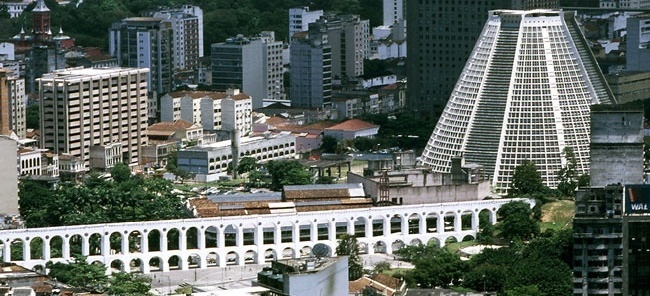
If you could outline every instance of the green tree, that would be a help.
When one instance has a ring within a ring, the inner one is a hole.
[[[460,258],[457,254],[454,254],[445,249],[436,248],[433,253],[415,259],[413,262],[415,268],[406,272],[406,281],[417,284],[423,288],[429,288],[440,287],[447,288],[451,285],[459,285],[463,274],[466,270],[467,266]]]
[[[93,291],[103,291],[108,282],[108,278],[105,274],[106,268],[104,265],[92,264],[87,263],[85,256],[76,256],[72,262],[65,263],[59,262],[56,263],[48,262],[45,267],[49,269],[49,276],[69,285],[84,288]]]
[[[144,178],[140,175],[129,176],[127,180],[126,173],[114,180],[106,180],[95,175],[91,174],[82,184],[70,183],[62,183],[55,189],[51,190],[43,184],[29,180],[23,180],[20,185],[19,199],[20,215],[25,218],[27,227],[42,227],[102,223],[111,223],[156,220],[176,219],[188,217],[183,202],[179,197],[171,193],[173,188],[169,181],[159,178]]]
[[[8,19],[12,16],[9,13],[7,4],[5,3],[0,3],[0,19]]]
[[[286,185],[303,185],[311,183],[311,176],[305,167],[295,160],[272,160],[267,163],[267,167],[268,171],[271,176],[271,190],[278,191],[282,189]]]
[[[126,273],[114,273],[111,278],[108,286],[106,290],[106,294],[110,295],[121,296],[141,296],[154,295],[149,292],[151,289],[151,280],[150,278],[140,274]]]
[[[377,290],[372,287],[368,286],[364,288],[362,292],[362,296],[381,296]]]
[[[538,171],[536,165],[532,162],[526,159],[522,164],[516,167],[513,174],[512,179],[511,187],[509,191],[509,195],[515,197],[523,196],[542,192],[546,189],[542,181],[541,175]]]
[[[334,178],[330,176],[322,176],[318,177],[315,183],[318,184],[334,184],[335,182]]]
[[[391,270],[391,263],[387,261],[380,261],[382,262],[377,262],[374,266],[373,272],[376,274],[383,273],[384,271],[388,271]]]
[[[410,245],[404,246],[393,253],[398,255],[402,261],[413,262],[419,258],[427,257],[428,256],[432,256],[438,252],[439,247],[435,245],[429,245],[420,244],[416,245]]]
[[[241,175],[246,173],[251,172],[257,169],[258,164],[257,163],[257,159],[253,157],[244,157],[239,160],[239,162],[237,166],[237,173]]]
[[[546,296],[546,294],[541,292],[537,286],[535,285],[530,285],[526,286],[523,286],[515,287],[505,292],[505,296]]]
[[[26,109],[26,113],[25,120],[26,128],[36,129],[40,129],[40,118],[39,105],[37,104],[31,104],[33,105],[29,105]]]
[[[522,240],[523,241],[531,239],[539,233],[539,226],[532,215],[532,211],[528,203],[521,201],[514,201],[503,205],[497,212],[500,217],[501,222],[498,225],[502,237],[507,240],[512,241]]]
[[[359,278],[363,275],[363,266],[360,259],[358,245],[357,241],[356,236],[348,234],[343,234],[339,236],[338,245],[336,249],[336,254],[339,256],[348,256],[348,266],[349,280],[355,280]]]
[[[565,196],[575,197],[575,191],[578,185],[578,181],[577,162],[574,151],[571,147],[564,147],[563,153],[565,157],[567,162],[566,166],[563,166],[557,173],[559,182],[556,188]]]
[[[352,144],[354,148],[355,148],[359,151],[369,151],[373,149],[376,146],[375,141],[366,137],[358,137],[353,140]]]
[[[337,139],[331,136],[324,136],[321,141],[320,150],[324,153],[336,153],[337,149],[338,143]]]
[[[253,187],[254,187],[258,188],[262,186],[262,181],[264,180],[265,176],[265,174],[258,170],[254,171],[252,171],[249,175],[249,181]]]
[[[121,183],[131,179],[131,171],[127,164],[121,163],[117,163],[110,171],[112,179],[117,183]]]

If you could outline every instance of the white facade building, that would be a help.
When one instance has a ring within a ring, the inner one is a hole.
[[[600,8],[621,9],[650,9],[650,0],[600,0],[599,5]]]
[[[383,0],[383,26],[391,26],[398,22],[406,20],[406,9],[405,4],[406,6],[406,0]]]
[[[309,7],[298,7],[289,9],[289,39],[290,41],[295,33],[300,32],[307,31],[309,24],[314,22],[318,19],[323,15],[323,10],[310,11]]]
[[[104,146],[120,142],[122,146],[122,162],[135,166],[139,160],[139,147],[147,144],[147,69],[119,68],[73,68],[49,73],[38,79],[41,116],[41,146],[59,154],[65,153],[80,158],[87,169],[90,164],[90,154],[92,146]]]
[[[231,141],[228,140],[198,147],[192,147],[177,151],[178,168],[188,172],[196,173],[196,181],[207,182],[216,181],[221,177],[227,175],[228,166],[233,160],[233,153]],[[265,162],[271,160],[295,158],[296,152],[295,137],[289,133],[283,133],[281,134],[264,136],[246,137],[241,137],[239,148],[240,157],[251,157],[256,158],[258,162]]]
[[[590,104],[612,104],[616,101],[590,51],[586,40],[581,33],[575,20],[575,12],[545,10],[519,11],[491,11],[489,18],[436,127],[421,157],[422,163],[433,168],[434,172],[449,172],[452,157],[463,155],[468,163],[476,163],[484,167],[498,193],[506,194],[510,186],[514,169],[525,161],[531,161],[536,164],[545,185],[554,188],[558,185],[557,173],[566,163],[565,148],[571,148],[575,154],[578,174],[588,173],[589,167],[590,117]]]
[[[199,67],[200,63],[199,58],[203,56],[204,52],[203,45],[203,12],[199,6],[184,5],[180,8],[174,9],[168,9],[155,12],[153,17],[162,19],[170,23],[173,33],[172,39],[173,65],[173,69],[195,69]]]
[[[14,61],[15,59],[15,46],[13,43],[5,42],[0,42],[0,61]]]
[[[22,0],[20,1],[3,1],[2,5],[3,4],[7,5],[8,10],[8,14],[9,12],[11,18],[15,18],[20,16],[23,12],[30,4],[34,2],[34,0]]]
[[[204,130],[213,131],[219,130],[230,131],[235,127],[240,130],[242,135],[246,135],[252,131],[252,97],[236,89],[232,89],[224,92],[186,91],[175,92],[167,94],[161,98],[161,120],[172,122],[178,120],[183,120],[197,124],[201,124]]]
[[[90,149],[90,169],[98,169],[108,171],[118,163],[122,163],[122,143],[108,143],[110,144],[91,146]]]
[[[18,173],[19,176],[40,176],[42,171],[41,158],[41,151],[37,149],[18,149],[17,153]]]

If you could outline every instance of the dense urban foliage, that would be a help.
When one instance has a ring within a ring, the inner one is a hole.
[[[25,219],[27,227],[41,227],[119,222],[176,219],[187,217],[182,200],[176,195],[172,193],[172,184],[168,181],[158,178],[145,178],[140,175],[132,175],[126,166],[121,163],[111,170],[112,179],[107,179],[97,174],[91,174],[80,184],[69,182],[62,183],[55,190],[50,190],[47,185],[37,181],[27,179],[21,180],[19,187],[19,204],[21,216]]]
[[[373,0],[267,0],[263,1],[245,0],[232,1],[228,0],[190,0],[183,2],[168,0],[72,0],[69,5],[57,5],[55,0],[45,0],[46,5],[52,10],[52,25],[56,30],[61,25],[67,34],[75,38],[78,45],[90,47],[108,47],[108,30],[112,23],[127,17],[140,16],[146,11],[162,7],[172,7],[176,5],[185,4],[197,5],[201,7],[204,13],[204,45],[206,53],[210,53],[210,44],[223,42],[228,38],[241,34],[248,36],[256,34],[264,30],[276,31],[276,39],[288,41],[289,16],[288,9],[292,7],[308,6],[313,10],[322,9],[333,12],[359,14],[364,19],[369,19],[372,26],[380,25],[382,18],[382,2]],[[23,26],[28,31],[32,25],[30,13],[24,14],[19,18],[10,21],[0,10],[0,22],[3,28],[12,28],[8,30],[0,30],[0,38],[5,39],[17,34]],[[27,10],[33,9],[34,3]]]
[[[341,234],[338,239],[338,245],[336,249],[336,254],[340,256],[348,256],[348,276],[351,281],[358,279],[363,275],[363,267],[359,253],[358,243],[356,238],[354,235],[346,234]]]
[[[271,176],[271,181],[270,190],[279,191],[286,185],[303,185],[312,183],[312,179],[310,174],[306,167],[305,167],[297,161],[293,160],[271,160],[266,165],[268,172]]]
[[[151,289],[151,279],[141,274],[121,273],[113,273],[110,277],[106,275],[106,266],[99,264],[88,264],[85,256],[76,256],[72,262],[63,263],[61,262],[54,263],[48,262],[47,267],[49,270],[49,276],[59,282],[76,287],[80,287],[90,291],[103,292],[107,295],[132,296],[142,296],[153,295],[149,292]]]
[[[572,290],[572,229],[558,231],[548,230],[536,236],[534,234],[537,230],[530,229],[530,233],[518,235],[530,238],[526,242],[517,239],[498,248],[486,249],[481,253],[472,257],[469,261],[462,261],[458,255],[433,245],[406,246],[394,252],[404,260],[412,262],[415,268],[397,274],[404,278],[409,286],[432,287],[463,287],[478,291],[493,291],[506,295],[542,295],[553,296],[570,295]],[[506,218],[510,217],[497,225],[501,235],[510,236],[504,234],[504,230],[520,224],[521,219],[530,217],[530,212],[526,213],[518,202],[505,205],[506,210],[499,214]],[[504,227],[503,224],[512,224]]]

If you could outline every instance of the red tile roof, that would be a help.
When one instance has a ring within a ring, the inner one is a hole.
[[[183,120],[177,120],[173,122],[160,122],[150,125],[148,128],[149,131],[170,132],[189,129],[193,126],[193,123]]]
[[[341,123],[325,129],[328,130],[335,130],[354,131],[358,131],[377,127],[379,126],[357,119],[351,119]]]

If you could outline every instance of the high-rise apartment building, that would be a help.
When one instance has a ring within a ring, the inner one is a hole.
[[[265,31],[254,37],[245,37],[241,35],[227,39],[225,43],[212,44],[212,85],[215,90],[222,91],[229,89],[239,89],[253,97],[253,109],[262,108],[265,100],[275,101],[284,99],[282,51],[283,43],[275,40],[275,32]]]
[[[291,45],[290,97],[292,106],[312,108],[319,108],[331,104],[332,92],[332,50],[328,40],[327,29],[322,26],[310,26],[309,31],[294,34]]]
[[[467,162],[477,163],[483,166],[497,192],[505,195],[510,187],[514,169],[527,160],[535,163],[545,185],[554,188],[558,185],[557,173],[567,162],[565,149],[573,149],[579,174],[587,173],[589,168],[590,118],[590,105],[595,104],[611,104],[616,102],[605,80],[575,19],[575,13],[549,10],[516,11],[508,10],[493,10],[462,73],[421,157],[422,163],[437,172],[449,172],[453,156],[464,156]]]
[[[148,74],[148,90],[152,92],[156,92],[160,95],[169,92],[172,86],[172,71],[173,65],[172,50],[172,43],[173,33],[172,24],[159,18],[145,17],[135,17],[133,18],[127,18],[121,21],[114,23],[109,30],[109,52],[111,56],[117,57],[118,63],[122,67],[145,68],[149,68]]]
[[[339,15],[329,14],[322,17],[315,22],[309,25],[311,32],[311,27],[320,27],[326,31],[328,36],[328,42],[331,48],[332,72],[332,78],[336,80],[343,80],[363,75],[364,67],[364,59],[370,55],[369,20],[361,20],[358,15]],[[314,30],[323,30],[318,28]]]
[[[642,278],[647,278],[649,274],[645,267],[649,263],[646,248],[649,224],[647,206],[649,189],[648,185],[640,185],[643,181],[643,156],[644,152],[643,129],[643,111],[615,110],[599,110],[591,112],[590,187],[580,188],[576,193],[575,215],[573,221],[573,252],[574,296],[606,295],[616,296],[629,295],[644,295],[650,291],[649,287]]]
[[[399,23],[406,20],[406,0],[383,0],[383,26],[391,26],[395,24],[395,23]]]
[[[295,33],[307,31],[309,28],[309,24],[314,22],[318,19],[323,15],[323,10],[310,11],[309,7],[297,7],[289,9],[289,35],[288,37],[290,41]]]
[[[442,111],[480,34],[484,24],[488,17],[488,11],[496,9],[520,9],[555,8],[559,5],[557,0],[485,0],[465,1],[432,0],[428,1],[409,1],[407,7],[408,34],[407,39],[407,75],[408,79],[407,100],[407,108],[415,112],[430,116],[439,115]]]
[[[126,164],[137,165],[139,158],[139,147],[147,145],[147,79],[148,69],[124,68],[72,68],[46,74],[38,80],[41,117],[41,147],[59,154],[68,154],[82,160],[86,168],[90,167],[91,151],[96,152],[98,148],[104,149],[106,154],[113,158],[117,157]],[[121,151],[119,156],[112,155],[114,151]]]
[[[650,71],[650,14],[645,13],[638,15],[632,16],[627,19],[627,33],[626,37],[627,41],[626,62],[626,69],[629,71]]]
[[[26,98],[25,93],[25,84],[24,79],[12,75],[11,71],[0,68],[0,135],[9,135],[12,131],[20,138],[25,138],[26,134],[25,118],[26,114],[25,109]]]
[[[153,18],[160,18],[170,23],[173,33],[172,38],[173,68],[179,70],[197,69],[200,64],[199,58],[203,57],[204,53],[203,42],[203,12],[199,6],[185,5],[179,8],[161,10],[153,13]]]

